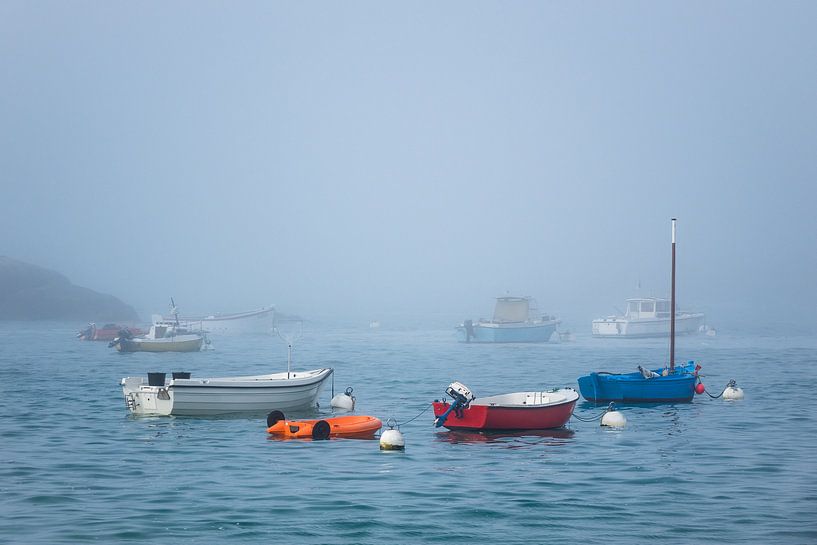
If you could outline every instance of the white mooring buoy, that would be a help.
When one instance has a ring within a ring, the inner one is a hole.
[[[626,425],[627,419],[622,412],[615,410],[615,405],[611,402],[608,409],[601,418],[600,425],[604,426],[621,428]]]
[[[723,391],[722,396],[723,400],[740,400],[744,399],[744,392],[742,388],[739,388],[734,380],[731,380]]]
[[[334,396],[330,402],[331,407],[350,411],[354,410],[356,400],[355,396],[352,395],[353,389],[352,387],[347,387],[345,392]]]
[[[396,422],[390,418],[387,422],[389,429],[382,432],[380,439],[380,450],[391,451],[401,451],[405,449],[405,441],[403,436],[399,429],[395,429]]]

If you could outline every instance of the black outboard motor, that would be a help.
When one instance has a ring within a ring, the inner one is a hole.
[[[472,320],[468,319],[470,320],[465,320],[463,324],[466,334],[466,342],[470,342],[470,339],[475,336],[473,324]]]
[[[108,348],[113,347],[117,345],[121,340],[128,340],[133,338],[133,334],[128,328],[124,328],[118,332],[117,336],[109,343]]]

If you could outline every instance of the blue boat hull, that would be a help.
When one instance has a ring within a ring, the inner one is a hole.
[[[474,324],[469,333],[465,326],[456,327],[458,337],[461,342],[490,343],[523,343],[548,342],[556,329],[558,322],[550,322],[541,324],[509,327],[490,327]]]
[[[683,367],[676,370],[675,374],[646,379],[639,372],[624,374],[600,373],[593,373],[579,378],[578,382],[581,395],[588,401],[600,403],[613,402],[631,403],[668,402],[691,402],[694,396],[697,377],[689,367]],[[654,371],[660,374],[663,369],[659,369]]]

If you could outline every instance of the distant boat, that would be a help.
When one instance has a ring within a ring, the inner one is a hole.
[[[205,338],[203,332],[197,332],[190,329],[186,324],[182,324],[178,316],[178,310],[172,297],[171,300],[171,311],[174,317],[172,320],[162,321],[154,321],[146,335],[134,336],[129,330],[124,330],[109,343],[109,347],[115,347],[118,352],[193,352],[201,350]]]
[[[146,332],[139,327],[132,327],[111,323],[106,324],[101,327],[97,327],[95,323],[91,322],[86,328],[77,333],[77,337],[81,340],[92,341],[110,341],[117,337],[122,330],[128,330],[133,336],[142,335]]]
[[[275,315],[275,308],[271,306],[243,312],[227,314],[215,314],[204,316],[178,316],[179,321],[187,325],[188,329],[200,330],[215,334],[256,334],[261,333],[272,334]],[[162,317],[166,322],[174,318]]]
[[[152,324],[147,335],[135,336],[127,329],[120,331],[119,335],[109,343],[109,347],[113,347],[120,352],[193,352],[201,350],[204,340],[203,334],[187,330],[172,323],[163,322]]]
[[[507,430],[539,430],[563,427],[571,417],[579,396],[575,390],[567,388],[541,392],[518,392],[479,398],[474,397],[468,388],[455,381],[445,390],[453,399],[450,403],[446,401],[436,401],[432,404],[435,417],[435,427],[443,426],[452,430],[477,430],[484,431]]]
[[[592,321],[592,333],[594,337],[609,337],[626,338],[649,337],[668,337],[670,333],[670,310],[672,306],[670,300],[659,298],[634,298],[627,300],[626,311],[623,316],[612,316],[597,319]],[[705,317],[703,313],[680,311],[676,311],[675,318],[675,334],[686,334],[697,333],[703,324]]]
[[[548,315],[541,315],[537,314],[536,301],[531,297],[514,297],[508,296],[497,298],[493,318],[489,322],[481,319],[476,321],[466,320],[456,328],[460,342],[505,343],[548,342],[556,329],[557,325],[562,322],[558,318]]]
[[[665,368],[647,369],[639,365],[638,372],[623,373],[595,372],[577,379],[581,394],[585,399],[598,403],[614,401],[623,402],[688,402],[693,400],[699,367],[691,361],[682,366],[675,366],[675,349],[676,317],[675,313],[669,313],[669,308],[675,308],[676,230],[676,219],[672,218],[672,229],[671,302],[667,310],[669,315],[670,345],[669,365]]]
[[[190,373],[174,373],[172,379],[166,383],[166,373],[149,373],[147,383],[144,377],[125,377],[121,382],[127,408],[134,415],[157,416],[173,415],[204,416],[238,413],[267,413],[273,410],[296,410],[314,407],[327,380],[333,373],[332,367],[314,370],[283,372],[265,375],[204,378],[191,378]]]

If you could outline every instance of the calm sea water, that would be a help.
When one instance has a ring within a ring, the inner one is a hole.
[[[812,337],[691,337],[678,340],[679,358],[700,360],[708,389],[717,394],[732,377],[747,391],[744,402],[726,402],[699,395],[692,404],[623,407],[629,426],[619,431],[572,419],[568,429],[554,432],[491,436],[434,430],[430,411],[401,427],[408,445],[405,453],[380,452],[377,441],[337,440],[317,442],[273,440],[266,435],[263,416],[232,418],[134,418],[127,415],[118,379],[153,371],[188,370],[197,376],[265,373],[286,369],[286,347],[274,337],[214,338],[215,351],[189,354],[117,354],[104,343],[81,342],[72,337],[81,324],[0,323],[0,543],[150,542],[155,543],[426,543],[430,542],[511,543],[583,542],[676,544],[687,543],[817,543],[817,415],[813,404],[817,362],[817,340]],[[297,368],[335,367],[335,391],[354,386],[358,413],[407,422],[458,379],[479,395],[575,385],[576,378],[590,370],[631,371],[639,364],[664,362],[668,343],[654,340],[612,341],[579,336],[573,343],[533,345],[467,345],[456,343],[451,328],[392,328],[386,322],[381,329],[309,323],[293,355]],[[327,415],[331,391],[324,391],[318,412],[293,416]],[[575,413],[587,418],[598,414],[600,409],[580,402]]]

